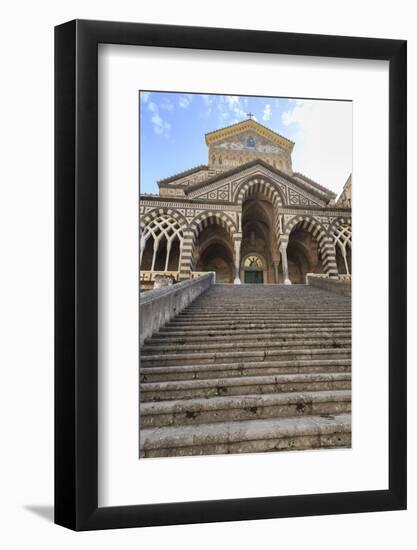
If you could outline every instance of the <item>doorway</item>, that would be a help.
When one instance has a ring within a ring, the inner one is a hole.
[[[244,281],[245,283],[249,283],[262,284],[263,282],[263,271],[245,270],[244,275]]]

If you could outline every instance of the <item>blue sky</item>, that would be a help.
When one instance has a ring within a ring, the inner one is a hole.
[[[352,106],[351,102],[221,95],[156,92],[140,92],[140,168],[141,192],[158,193],[157,181],[201,164],[207,164],[207,148],[204,138],[205,133],[245,120],[250,111],[254,119],[296,143],[293,154],[293,169],[301,172],[338,193],[342,188],[351,171],[351,148]]]

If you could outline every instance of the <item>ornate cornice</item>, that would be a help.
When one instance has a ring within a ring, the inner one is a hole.
[[[291,153],[295,144],[293,142],[259,123],[253,120],[247,120],[205,134],[206,145],[210,145],[220,140],[232,137],[245,131],[252,131],[271,141],[287,150]]]
[[[233,211],[237,212],[241,212],[241,207],[233,203],[218,201],[180,201],[175,198],[171,199],[167,197],[148,200],[149,196],[146,200],[141,198],[140,202],[140,206],[150,206],[155,208],[159,207],[178,208],[193,208],[207,210]]]
[[[295,178],[288,174],[272,166],[260,159],[256,159],[245,164],[241,165],[184,189],[185,193],[192,198],[202,193],[208,192],[216,187],[220,184],[225,184],[236,180],[235,176],[241,176],[242,178],[250,174],[250,170],[254,167],[258,167],[265,170],[262,175],[269,177],[273,177],[279,182],[291,188],[296,191],[302,191],[313,201],[321,200],[326,203],[337,195],[332,192],[322,187],[323,186],[316,187],[313,185]]]

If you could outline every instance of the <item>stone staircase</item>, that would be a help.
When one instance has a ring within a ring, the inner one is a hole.
[[[141,349],[140,374],[140,457],[150,457],[237,453],[339,447],[349,447],[351,440],[351,302],[349,298],[304,285],[238,285],[216,284],[206,291],[174,319],[145,342]]]

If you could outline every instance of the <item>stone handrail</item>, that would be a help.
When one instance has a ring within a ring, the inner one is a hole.
[[[203,292],[215,283],[215,273],[209,272],[197,278],[181,282],[161,288],[140,293],[139,326],[140,345],[155,332],[186,307]]]
[[[141,270],[140,273],[140,282],[147,282],[154,281],[156,276],[160,275],[165,276],[169,276],[173,277],[174,280],[177,281],[179,277],[179,271],[159,271]]]
[[[306,276],[306,281],[307,285],[310,285],[327,291],[334,292],[341,295],[347,296],[351,296],[351,279],[335,279],[331,278],[323,277],[319,274],[308,273]]]

